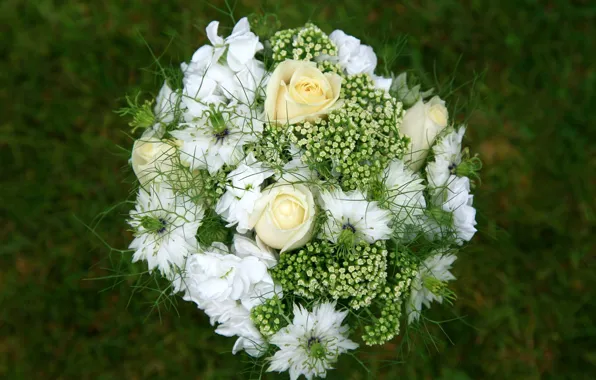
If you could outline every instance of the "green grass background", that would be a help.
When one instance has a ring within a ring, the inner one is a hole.
[[[285,27],[294,27],[312,19],[329,32],[338,26],[379,49],[408,33],[410,46],[390,67],[396,71],[412,68],[430,73],[426,82],[454,80],[456,88],[486,69],[484,79],[475,87],[476,109],[470,113],[466,142],[485,162],[482,185],[475,194],[479,232],[454,267],[458,280],[453,286],[459,297],[453,309],[437,306],[430,315],[439,320],[457,319],[437,326],[401,345],[399,341],[374,349],[364,349],[359,356],[370,368],[369,374],[347,355],[327,377],[333,379],[585,379],[596,378],[596,246],[594,233],[596,225],[596,136],[595,119],[596,4],[592,1],[423,0],[404,2],[351,0],[326,4],[321,1],[303,0],[265,7],[277,12]],[[4,0],[0,4],[0,190],[0,378],[129,379],[152,378],[249,379],[251,366],[246,357],[230,355],[233,340],[215,335],[204,316],[191,303],[177,302],[176,309],[153,308],[156,293],[150,289],[133,295],[135,277],[101,281],[120,260],[120,253],[112,253],[84,226],[102,212],[128,197],[134,179],[127,167],[127,153],[118,147],[131,148],[127,124],[112,111],[124,105],[123,95],[139,89],[155,94],[160,86],[148,45],[166,65],[178,65],[205,41],[204,26],[215,17],[231,26],[230,19],[203,1],[127,0],[88,1]],[[95,231],[113,247],[125,248],[131,239],[124,222],[125,208],[119,208],[105,218]],[[240,0],[234,13],[239,17],[259,9],[263,3]],[[465,100],[471,92],[468,84],[453,95]]]

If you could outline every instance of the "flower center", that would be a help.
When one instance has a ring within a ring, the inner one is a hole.
[[[456,170],[458,165],[456,163],[452,162],[448,167],[449,170],[451,174],[455,174],[456,172]]]
[[[355,234],[356,230],[355,226],[350,223],[349,218],[347,222],[343,224],[342,229],[343,230],[348,230]]]
[[[325,358],[326,354],[325,352],[325,348],[321,342],[320,339],[315,337],[311,337],[308,341],[307,345],[310,352],[310,356],[319,359]]]
[[[157,233],[162,234],[166,232],[167,226],[167,220],[161,217],[157,218],[147,217],[143,217],[141,220],[141,225],[148,231]]]
[[[167,223],[165,219],[161,218],[158,218],[158,220],[161,224],[161,227],[156,231],[160,234],[164,233],[166,231],[166,227]]]
[[[230,133],[230,132],[228,128],[226,128],[221,131],[214,133],[214,136],[216,140],[216,144],[220,142],[224,143],[223,142],[224,140]]]
[[[280,194],[275,199],[272,206],[272,213],[278,227],[283,230],[295,228],[303,224],[307,216],[306,210],[305,209],[300,202],[300,200],[293,196],[288,194]]]

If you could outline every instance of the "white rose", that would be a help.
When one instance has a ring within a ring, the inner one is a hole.
[[[173,159],[176,154],[175,142],[165,142],[155,137],[142,137],[134,142],[131,159],[132,168],[142,186],[150,181],[161,182],[161,174],[166,173],[172,170],[174,166]]]
[[[337,102],[340,94],[342,78],[337,73],[322,73],[316,66],[315,62],[288,60],[279,64],[272,74],[266,89],[265,111],[269,120],[283,124],[287,123],[292,124],[302,121],[312,119],[318,116],[328,113]]]
[[[256,203],[250,218],[249,224],[254,227],[257,235],[264,243],[273,248],[279,249],[283,252],[299,248],[308,242],[312,236],[314,224],[315,205],[312,193],[306,186],[298,184],[282,184],[276,183],[263,190],[262,196]]]
[[[410,149],[405,158],[409,163],[409,167],[415,172],[419,170],[423,164],[428,153],[429,148],[434,142],[437,136],[448,124],[448,112],[445,106],[445,102],[436,96],[425,103],[420,99],[406,112],[400,129],[402,133],[410,137],[411,141]]]

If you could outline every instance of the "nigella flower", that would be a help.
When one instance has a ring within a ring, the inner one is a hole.
[[[356,242],[363,240],[369,243],[373,243],[378,240],[384,240],[389,239],[391,232],[389,225],[392,217],[390,212],[379,207],[376,201],[370,202],[366,200],[365,194],[358,190],[352,191],[345,193],[341,190],[335,190],[331,192],[324,191],[320,195],[322,209],[328,213],[328,219],[324,225],[322,233],[325,238],[335,243],[341,241],[343,237],[349,237],[351,241]]]
[[[273,171],[264,167],[262,163],[256,161],[252,152],[238,167],[229,173],[227,177],[230,183],[226,187],[226,193],[221,197],[216,206],[215,210],[228,223],[227,227],[237,225],[237,232],[244,233],[250,229],[249,218],[254,209],[255,203],[261,196],[261,186],[265,180],[273,175]]]
[[[461,244],[462,242],[471,240],[477,230],[475,229],[476,222],[475,218],[476,212],[475,208],[472,206],[473,202],[473,195],[470,194],[470,180],[466,177],[459,177],[451,175],[445,191],[439,194],[443,197],[435,200],[435,202],[442,202],[442,210],[452,213],[453,228],[455,230],[457,242]]]
[[[457,257],[451,254],[446,254],[441,252],[427,258],[420,266],[417,273],[412,282],[410,299],[407,301],[406,308],[408,315],[408,322],[410,323],[419,319],[422,306],[430,307],[430,303],[434,301],[441,303],[445,298],[450,299],[455,298],[453,294],[446,286],[446,281],[455,280],[455,278],[449,270]]]
[[[133,261],[146,260],[150,271],[156,269],[169,278],[175,269],[184,267],[186,257],[190,249],[196,248],[197,242],[195,236],[204,216],[204,211],[203,207],[192,202],[187,196],[174,194],[170,189],[165,186],[152,187],[147,191],[140,188],[135,209],[130,211],[129,225],[134,229],[135,238],[128,248],[134,250]]]
[[[454,130],[440,139],[433,148],[434,161],[428,163],[426,170],[430,189],[431,203],[446,212],[451,213],[452,228],[455,233],[456,241],[460,244],[464,241],[469,241],[476,232],[475,209],[472,205],[474,196],[470,194],[470,181],[468,177],[458,175],[460,166],[468,165],[468,161],[464,162],[461,150],[461,144],[466,128],[462,126],[458,130]],[[429,236],[438,233],[442,228],[437,225],[436,221],[430,220]]]
[[[290,379],[294,380],[303,375],[309,380],[315,377],[325,377],[327,369],[332,369],[340,354],[357,348],[358,344],[348,339],[348,325],[341,325],[348,313],[347,311],[336,311],[334,302],[315,305],[312,312],[299,305],[294,304],[294,318],[292,324],[280,330],[270,338],[270,343],[278,346],[279,350],[271,357],[268,371],[289,371]]]
[[[439,190],[447,184],[450,176],[455,173],[457,167],[462,161],[461,145],[463,137],[465,133],[465,127],[461,126],[458,130],[454,130],[440,139],[433,147],[434,161],[428,163],[426,170],[429,183],[429,187]]]
[[[393,159],[385,170],[383,180],[387,193],[387,207],[394,213],[394,226],[400,235],[404,235],[414,227],[418,226],[426,208],[426,203],[423,192],[425,188],[423,181],[419,174],[406,167],[402,161]]]
[[[196,115],[189,122],[182,124],[182,129],[170,133],[182,142],[180,155],[181,161],[190,165],[191,170],[198,169],[207,169],[212,175],[225,165],[236,165],[244,156],[243,146],[249,142],[255,141],[262,130],[262,123],[257,121],[253,112],[246,105],[238,104],[231,104],[227,106],[219,105],[202,106],[196,110]]]

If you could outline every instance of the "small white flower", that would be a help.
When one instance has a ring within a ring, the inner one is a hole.
[[[374,75],[376,74],[371,74],[372,79],[374,84],[377,89],[380,89],[385,91],[389,91],[391,87],[393,80],[393,79],[389,77],[385,77]]]
[[[444,286],[445,282],[456,279],[449,270],[456,257],[450,254],[438,253],[426,259],[419,268],[418,272],[412,282],[410,299],[407,304],[406,308],[408,315],[408,322],[410,323],[419,319],[422,306],[430,307],[430,303],[434,301],[442,303],[444,297],[437,293],[437,289],[428,288],[434,286]]]
[[[205,45],[198,49],[193,55],[190,64],[182,63],[181,68],[185,75],[184,81],[185,91],[192,99],[196,99],[206,103],[220,103],[224,98],[248,104],[252,104],[258,91],[262,90],[265,77],[265,70],[262,62],[254,58],[255,54],[263,48],[257,36],[250,31],[248,20],[244,17],[236,24],[231,35],[225,39],[217,35],[219,23],[215,20],[207,26],[207,35],[213,46]]]
[[[405,166],[403,162],[399,160],[392,160],[385,171],[384,178],[384,183],[387,190],[389,208],[395,215],[394,226],[400,235],[405,235],[411,228],[411,226],[418,226],[426,208],[426,203],[423,192],[425,188],[423,181],[419,174],[414,172]]]
[[[446,189],[440,193],[443,197],[442,209],[452,213],[453,217],[453,226],[455,230],[458,243],[471,240],[477,230],[475,227],[476,223],[475,219],[476,211],[473,205],[473,195],[470,194],[470,180],[466,177],[459,177],[452,175],[449,179]]]
[[[201,109],[195,108],[196,113],[189,122],[180,125],[184,128],[170,133],[181,141],[180,156],[182,162],[189,164],[191,170],[200,169],[207,169],[212,175],[222,168],[224,164],[231,165],[236,165],[244,156],[243,146],[249,142],[255,141],[262,130],[262,123],[258,121],[252,111],[244,104],[231,104],[226,106],[212,106]]]
[[[369,243],[373,243],[378,240],[388,240],[391,234],[391,229],[388,225],[391,221],[391,213],[387,210],[381,209],[376,201],[370,202],[366,200],[366,195],[357,190],[344,193],[341,189],[330,192],[325,191],[320,194],[321,201],[321,205],[324,211],[328,212],[329,217],[325,224],[322,232],[324,237],[333,242],[336,243],[344,230],[349,230],[354,233],[357,240],[363,240]]]
[[[239,166],[228,174],[227,178],[231,183],[226,186],[226,192],[217,203],[215,211],[228,223],[228,228],[236,224],[238,233],[245,233],[251,228],[249,222],[250,216],[253,211],[256,202],[261,196],[261,186],[265,180],[273,175],[273,171],[264,167],[262,163],[256,161],[252,152]]]
[[[325,377],[327,369],[332,369],[340,354],[357,348],[358,344],[348,339],[348,325],[341,325],[347,315],[347,311],[336,311],[334,302],[315,305],[313,311],[309,312],[302,306],[294,305],[294,318],[292,324],[280,330],[270,338],[270,343],[276,345],[280,348],[271,358],[271,362],[268,371],[275,371],[280,372],[289,371],[290,379],[294,380],[303,375],[309,380],[315,377]]]
[[[257,52],[263,49],[263,45],[259,41],[258,37],[250,31],[250,26],[247,18],[245,17],[238,21],[233,30],[231,35],[224,40],[217,33],[219,22],[215,21],[211,22],[207,27],[207,35],[215,50],[214,55],[216,61],[227,52],[227,62],[229,67],[236,72],[241,71],[254,57]]]
[[[233,346],[232,353],[235,354],[240,351],[245,350],[250,356],[259,357],[266,351],[268,345],[262,335],[252,321],[250,317],[250,311],[244,308],[243,307],[244,312],[242,315],[238,314],[219,325],[215,331],[218,334],[229,337],[238,336],[238,338]]]
[[[377,57],[371,46],[361,44],[360,40],[352,36],[346,34],[340,30],[336,30],[328,36],[334,42],[338,49],[338,57],[325,57],[326,60],[337,61],[346,71],[350,75],[365,73],[370,75],[376,88],[386,91],[390,89],[392,82],[392,78],[387,78],[373,74],[377,65]]]
[[[179,102],[179,98],[178,94],[173,91],[165,81],[156,98],[156,103],[154,107],[154,113],[157,120],[163,123],[169,123],[173,121],[175,115],[175,111]]]
[[[282,297],[281,289],[273,281],[268,271],[265,263],[255,256],[249,256],[241,257],[230,253],[228,247],[221,243],[216,242],[209,248],[189,256],[186,263],[184,273],[174,281],[174,288],[176,292],[185,291],[185,299],[192,300],[212,318],[212,322],[222,323],[241,312],[236,308],[241,306],[249,310],[275,295]]]
[[[258,236],[256,236],[256,242],[239,234],[234,234],[234,253],[241,258],[253,256],[256,257],[264,263],[268,268],[272,268],[276,266],[278,261],[277,257],[274,251],[260,240]]]
[[[465,133],[465,127],[461,126],[458,130],[454,130],[438,140],[433,147],[434,158],[434,162],[429,162],[426,169],[430,187],[437,189],[446,186],[450,176],[461,162],[462,158],[461,149],[462,140]]]
[[[426,170],[428,179],[432,203],[446,211],[452,213],[453,225],[458,243],[471,240],[476,231],[475,210],[473,206],[473,197],[470,193],[470,180],[466,177],[459,177],[454,174],[457,167],[462,161],[461,146],[463,137],[465,133],[465,127],[461,126],[458,130],[454,130],[441,138],[433,147],[434,161],[428,163]],[[440,234],[441,227],[436,225],[429,230],[429,235]],[[431,227],[436,223],[430,222]]]
[[[202,222],[204,211],[202,207],[195,204],[187,197],[182,195],[176,195],[168,188],[160,185],[160,189],[153,187],[146,191],[142,189],[139,192],[135,209],[130,211],[129,225],[134,228],[135,238],[128,248],[135,250],[132,261],[147,260],[150,272],[156,268],[164,275],[170,277],[173,270],[184,267],[186,257],[191,249],[195,248],[197,244],[195,236],[198,229]]]
[[[370,74],[374,72],[377,64],[377,58],[371,46],[362,45],[359,39],[349,35],[340,30],[336,30],[329,35],[329,37],[338,48],[338,54],[339,64],[346,69],[346,72],[350,75],[362,73],[366,73]]]

